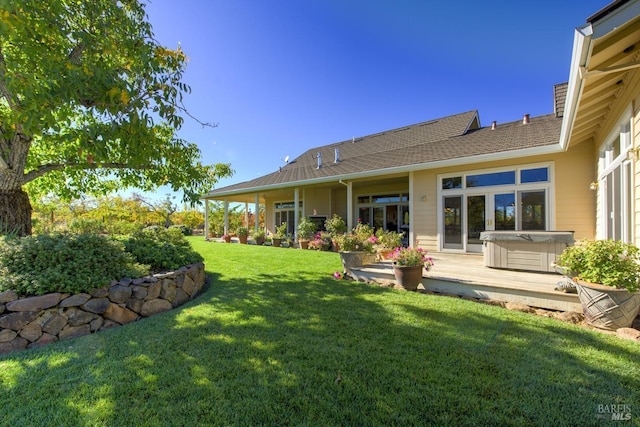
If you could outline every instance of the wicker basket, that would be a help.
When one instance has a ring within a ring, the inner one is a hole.
[[[619,289],[612,287],[580,281],[578,279],[577,284],[578,295],[582,304],[586,322],[598,328],[609,330],[616,330],[619,328],[630,327],[635,319],[638,315],[640,308],[640,292],[631,293],[625,289]]]

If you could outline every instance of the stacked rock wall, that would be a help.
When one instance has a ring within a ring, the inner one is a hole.
[[[135,279],[125,279],[113,282],[110,286],[75,295],[56,293],[19,299],[16,293],[10,290],[0,293],[0,353],[7,353],[16,350],[36,347],[60,340],[68,339],[93,333],[115,326],[126,324],[154,314],[172,309],[194,298],[201,290],[205,282],[204,264],[200,263],[184,267],[172,272]]]

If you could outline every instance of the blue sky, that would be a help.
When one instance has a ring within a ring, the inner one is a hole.
[[[519,120],[525,112],[534,116],[553,113],[553,85],[568,80],[574,29],[584,24],[586,18],[605,6],[608,2],[589,0],[572,1],[542,0],[531,2],[514,1],[342,0],[154,0],[146,8],[157,39],[169,48],[180,44],[190,60],[183,80],[193,89],[184,101],[190,112],[202,121],[219,123],[213,130],[188,119],[178,135],[200,146],[204,163],[230,162],[237,174],[218,183],[218,188],[276,171],[286,155],[295,158],[307,149],[454,114],[478,109],[482,126]]]

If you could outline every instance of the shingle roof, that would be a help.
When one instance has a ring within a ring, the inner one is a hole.
[[[555,144],[559,141],[561,121],[555,114],[532,118],[529,124],[524,124],[520,121],[498,125],[494,131],[490,127],[478,128],[477,110],[467,112],[388,131],[310,149],[275,172],[252,180],[214,190],[207,195],[214,196],[218,193],[225,193],[296,182],[301,183],[307,181],[333,177],[337,178],[347,175],[428,163],[517,150]],[[335,148],[339,149],[339,162],[334,162]],[[322,163],[318,169],[317,153],[321,153]]]

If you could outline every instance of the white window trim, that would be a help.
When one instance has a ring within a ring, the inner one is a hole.
[[[530,163],[501,167],[481,169],[473,169],[441,174],[438,174],[436,178],[437,192],[437,238],[439,251],[448,252],[466,252],[466,243],[463,243],[463,249],[445,249],[442,232],[444,225],[444,219],[442,214],[443,208],[444,197],[449,196],[462,195],[463,199],[467,196],[487,193],[504,192],[508,192],[513,191],[517,201],[519,191],[545,190],[546,198],[545,204],[546,208],[547,229],[551,230],[555,229],[555,184],[555,161],[548,162]],[[502,172],[515,171],[516,175],[516,183],[492,186],[447,189],[442,189],[442,180],[447,178],[461,176],[463,187],[465,186],[466,175],[472,175]],[[520,184],[520,171],[528,169],[542,168],[543,167],[548,168],[548,181]],[[466,218],[463,214],[463,224]],[[521,221],[518,217],[517,222]]]

